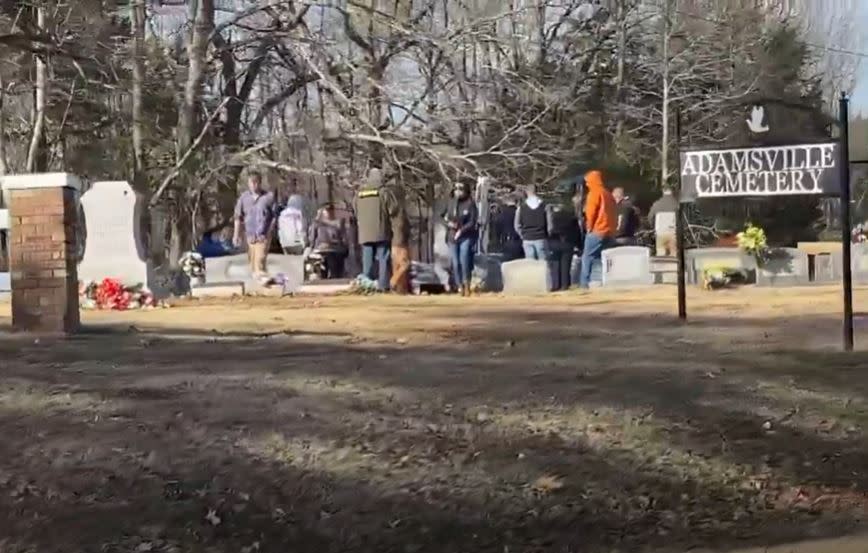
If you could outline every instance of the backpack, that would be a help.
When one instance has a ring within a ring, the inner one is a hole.
[[[278,235],[281,247],[288,248],[305,245],[307,241],[307,227],[305,217],[303,212],[299,207],[288,206],[281,211],[278,220]]]

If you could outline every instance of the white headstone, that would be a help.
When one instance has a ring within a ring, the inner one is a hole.
[[[8,241],[8,233],[6,232],[9,228],[9,213],[8,209],[0,209],[0,241],[5,240],[7,241],[0,244],[0,255],[7,255],[9,246]],[[11,292],[11,276],[9,272],[5,270],[0,270],[0,293]],[[0,267],[8,267],[9,259],[0,261]]]
[[[868,243],[860,243],[858,244],[853,244],[851,248],[851,269],[853,281],[859,284],[863,284],[868,283]],[[837,252],[838,264],[843,268],[843,257],[841,252]]]
[[[100,281],[106,278],[118,279],[125,285],[149,285],[145,249],[142,241],[140,220],[142,215],[143,203],[128,183],[123,181],[94,183],[81,197],[81,203],[86,233],[86,239],[83,257],[78,268],[78,276],[81,281]]]
[[[639,286],[653,284],[654,278],[651,272],[650,261],[650,251],[647,247],[635,246],[625,246],[603,250],[602,255],[602,282],[603,286]]]
[[[528,295],[547,294],[551,288],[551,278],[547,262],[542,260],[520,259],[501,264],[501,271],[503,282],[503,290],[504,294],[521,295]]]
[[[441,282],[448,287],[450,282],[449,273],[451,269],[451,254],[449,245],[447,242],[447,237],[448,229],[441,219],[434,222],[433,250],[434,256],[433,270]]]

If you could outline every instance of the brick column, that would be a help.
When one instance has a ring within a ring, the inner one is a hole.
[[[80,328],[76,250],[76,228],[80,183],[76,177],[62,173],[4,176],[2,182],[10,213],[10,228],[9,253],[11,277],[13,329],[22,331],[56,333],[74,333]]]

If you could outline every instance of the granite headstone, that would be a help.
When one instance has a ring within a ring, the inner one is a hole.
[[[602,255],[602,286],[639,286],[653,284],[654,278],[651,272],[650,261],[650,252],[648,248],[640,246],[625,246],[603,250]]]
[[[205,259],[205,285],[232,284],[243,284],[245,290],[253,290],[262,285],[253,278],[247,254],[239,254]],[[269,254],[266,260],[266,272],[269,277],[282,281],[284,293],[294,293],[304,284],[304,257],[300,255]]]
[[[854,283],[861,284],[868,284],[868,244],[863,243],[853,244],[851,248],[851,257],[852,279]],[[839,251],[837,255],[842,256]],[[840,266],[843,266],[842,261]]]
[[[720,247],[716,248],[704,248],[690,249],[685,252],[686,260],[686,277],[689,283],[694,284],[701,282],[704,270],[709,267],[720,267],[747,272],[755,271],[757,267],[755,258],[738,248],[731,248]]]
[[[501,270],[503,281],[503,292],[512,295],[535,295],[547,293],[551,288],[551,278],[547,262],[542,260],[520,259],[501,264]]]

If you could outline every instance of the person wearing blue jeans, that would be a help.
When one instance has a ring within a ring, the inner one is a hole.
[[[548,256],[547,240],[524,240],[522,243],[525,259],[546,260]]]
[[[589,288],[590,281],[594,262],[601,259],[603,250],[608,246],[608,239],[602,235],[594,233],[587,233],[585,237],[581,260],[581,269],[579,287],[585,289]]]
[[[548,257],[547,241],[551,225],[551,215],[547,206],[536,194],[536,189],[534,185],[528,185],[525,189],[526,199],[517,207],[514,223],[515,230],[522,240],[525,258],[547,261]]]
[[[579,287],[585,289],[589,288],[592,270],[594,262],[602,258],[602,252],[609,244],[617,228],[617,211],[614,198],[604,184],[601,171],[589,171],[585,176],[585,184],[587,188],[587,192],[584,211],[586,234],[584,241]]]
[[[363,274],[372,281],[374,277],[374,264],[375,258],[378,263],[377,274],[378,290],[389,290],[390,274],[389,275],[391,253],[390,242],[371,242],[362,244],[362,256]]]
[[[468,295],[473,274],[476,243],[476,237],[469,236],[460,238],[450,244],[450,248],[452,263],[452,269],[455,281],[458,285],[462,295]]]
[[[449,205],[445,217],[448,226],[447,239],[450,249],[452,260],[453,278],[462,296],[469,296],[471,292],[471,285],[474,263],[475,250],[478,238],[478,209],[470,192],[470,185],[465,182],[458,182],[455,187],[454,196]]]
[[[354,208],[356,216],[358,242],[362,248],[363,277],[374,280],[374,260],[378,262],[378,283],[377,288],[381,291],[388,291],[390,282],[390,266],[392,231],[390,214],[394,208],[394,197],[384,185],[384,178],[381,168],[372,168],[369,172],[366,181],[357,193]]]

